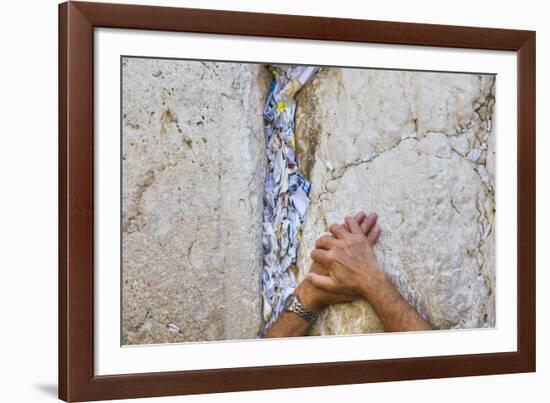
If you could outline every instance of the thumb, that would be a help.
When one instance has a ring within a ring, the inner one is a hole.
[[[310,272],[307,276],[310,281],[318,288],[331,292],[336,292],[337,286],[331,277],[322,275],[316,273]]]

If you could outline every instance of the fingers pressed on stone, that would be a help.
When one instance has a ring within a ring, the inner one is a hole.
[[[376,213],[370,213],[366,218],[361,224],[361,228],[363,232],[366,236],[376,224],[377,220],[378,217]]]
[[[362,211],[361,211],[355,215],[354,218],[359,224],[362,224],[365,218],[366,218],[366,214]],[[341,225],[343,225],[345,229],[349,231],[350,230],[347,224],[345,222]]]
[[[337,224],[331,224],[329,228],[329,230],[335,237],[339,239],[343,239],[349,233],[344,227],[344,226]]]
[[[376,225],[369,233],[367,236],[367,239],[370,244],[373,245],[376,243],[381,233],[381,231],[380,227]]]
[[[314,249],[311,253],[311,258],[315,261],[322,264],[328,264],[330,261],[330,256],[328,251],[327,250],[319,249]]]
[[[363,223],[363,222],[367,216],[362,210],[361,212],[357,213],[354,217],[354,218],[359,224]]]
[[[315,247],[315,248],[328,250],[337,245],[338,241],[338,240],[331,235],[325,235],[316,240]]]
[[[356,220],[349,216],[347,216],[346,215],[345,220],[349,228],[351,233],[355,234],[359,234],[363,235],[364,234]]]

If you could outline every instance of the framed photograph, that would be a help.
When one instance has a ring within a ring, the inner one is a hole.
[[[528,31],[68,1],[59,7],[59,397],[67,402],[526,372],[535,370],[535,32]]]

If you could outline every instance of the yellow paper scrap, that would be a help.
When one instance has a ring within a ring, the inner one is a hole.
[[[276,112],[280,112],[284,110],[285,108],[286,110],[286,103],[284,102],[279,102],[276,107]]]

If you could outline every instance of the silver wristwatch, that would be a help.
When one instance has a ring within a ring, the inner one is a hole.
[[[288,311],[293,312],[299,315],[303,319],[312,324],[316,323],[317,316],[300,302],[297,296],[293,293],[286,298],[285,305],[285,310]]]

